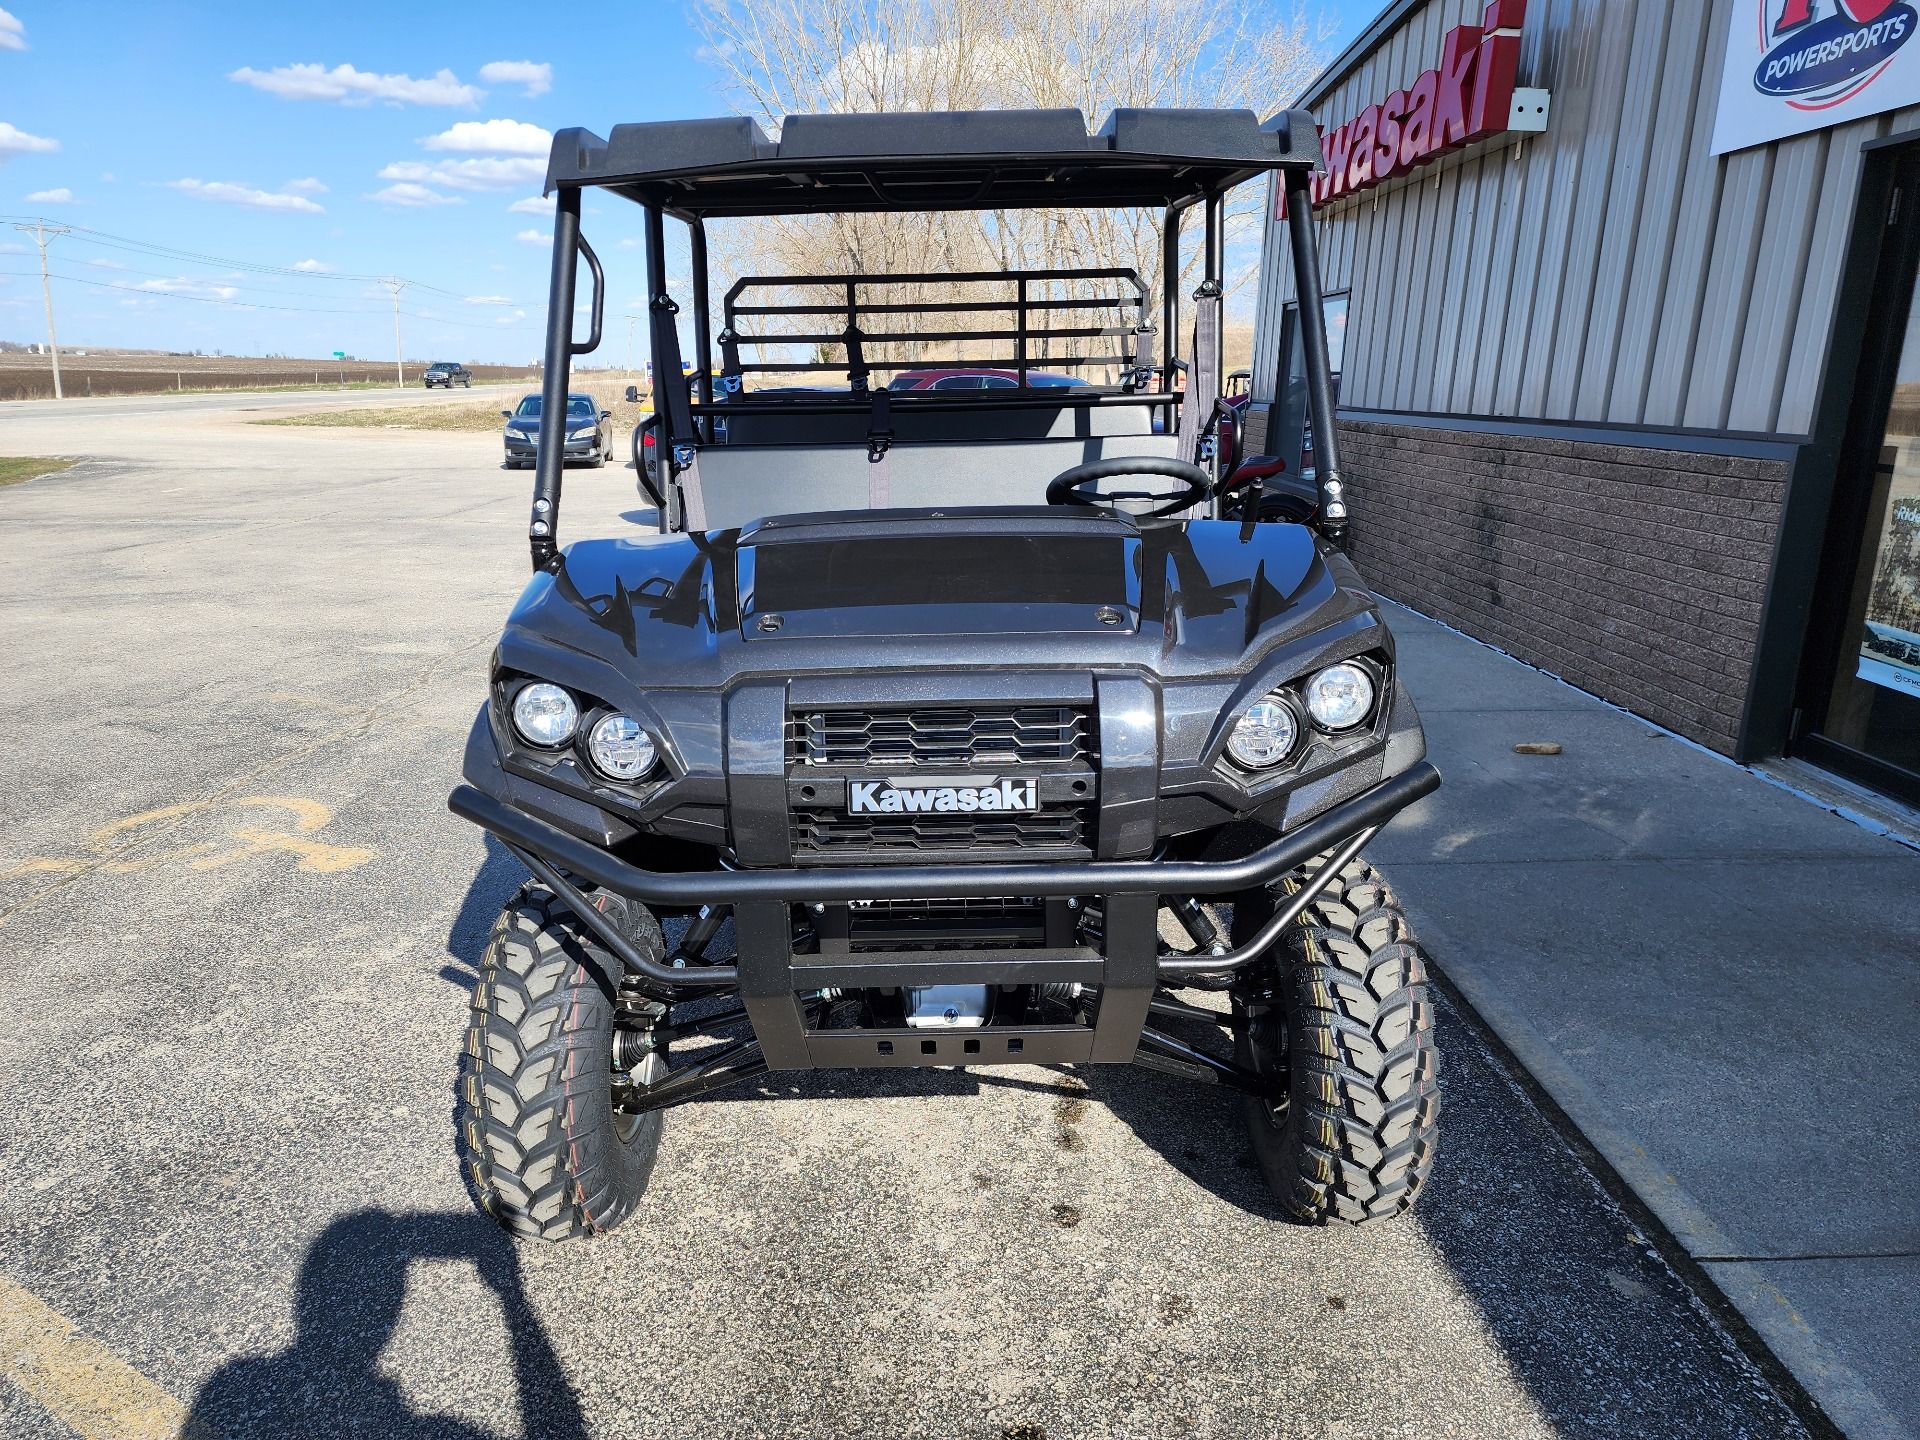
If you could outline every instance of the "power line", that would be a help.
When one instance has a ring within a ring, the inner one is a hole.
[[[278,274],[313,279],[380,283],[390,277],[381,275],[305,270],[262,262],[241,260],[154,243],[82,226],[67,226],[76,240],[109,248],[151,254],[190,263],[241,270],[258,274]],[[464,298],[454,292],[409,278],[406,283],[413,288],[456,299]],[[37,216],[0,215],[0,220],[43,223]]]

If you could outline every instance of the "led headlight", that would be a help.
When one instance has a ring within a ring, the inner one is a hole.
[[[523,687],[515,696],[512,709],[514,728],[529,744],[545,748],[562,746],[574,733],[578,722],[578,706],[566,690],[551,683],[537,682]]]
[[[1265,769],[1280,763],[1292,751],[1297,735],[1297,722],[1291,707],[1271,697],[1265,697],[1250,704],[1236,722],[1227,742],[1227,751],[1235,762],[1247,769]]]
[[[616,713],[605,716],[595,723],[589,734],[587,748],[595,768],[610,778],[622,781],[636,780],[648,773],[655,764],[657,752],[654,742],[637,722],[627,715]]]
[[[1307,683],[1305,692],[1307,708],[1317,725],[1328,731],[1347,730],[1361,723],[1371,713],[1375,698],[1375,685],[1367,670],[1356,664],[1343,662],[1329,667],[1315,674]]]

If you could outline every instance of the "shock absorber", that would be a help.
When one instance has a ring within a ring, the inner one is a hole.
[[[1169,907],[1199,950],[1219,954],[1225,953],[1226,947],[1215,924],[1194,896],[1182,896],[1172,900]]]

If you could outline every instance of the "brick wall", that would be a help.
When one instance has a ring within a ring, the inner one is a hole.
[[[1353,556],[1362,574],[1381,592],[1725,754],[1733,750],[1747,691],[1787,475],[1782,461],[1368,422],[1342,422],[1340,429],[1353,516]]]

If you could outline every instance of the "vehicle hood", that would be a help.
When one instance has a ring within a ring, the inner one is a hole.
[[[535,434],[542,428],[542,418],[523,419],[517,416],[503,421],[503,428],[518,430],[528,434]],[[576,420],[570,420],[566,428],[570,430],[593,428],[597,425],[597,419],[583,418]]]
[[[743,530],[578,542],[528,584],[510,618],[501,646],[500,664],[534,674],[561,664],[596,694],[609,692],[590,672],[618,671],[624,689],[723,688],[744,675],[888,670],[1128,667],[1169,679],[1230,676],[1250,670],[1275,646],[1344,621],[1352,632],[1379,625],[1377,614],[1344,560],[1327,558],[1304,526],[1206,520],[1141,526],[1108,512],[1036,509],[859,512],[765,520]]]

